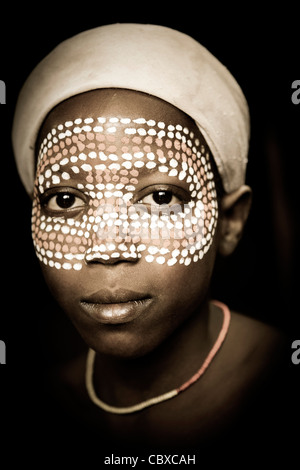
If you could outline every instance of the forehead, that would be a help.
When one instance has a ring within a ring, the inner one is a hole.
[[[108,119],[117,117],[119,121],[115,125],[115,135],[118,136],[118,128],[123,127],[121,122],[125,123],[126,118],[131,120],[144,118],[145,121],[140,121],[139,126],[162,123],[166,125],[175,123],[183,127],[188,127],[189,131],[194,132],[203,143],[204,139],[194,121],[187,115],[179,109],[159,98],[143,93],[137,91],[122,89],[98,89],[74,96],[56,106],[48,115],[43,124],[40,131],[37,143],[38,150],[43,140],[47,135],[49,131],[64,122],[71,122],[82,119],[83,121],[89,118],[95,118],[102,116]]]

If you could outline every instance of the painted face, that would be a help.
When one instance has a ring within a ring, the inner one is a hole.
[[[104,261],[133,258],[144,256],[146,261],[172,266],[178,262],[187,265],[202,258],[211,245],[217,221],[217,203],[208,150],[190,130],[180,124],[168,124],[142,118],[132,119],[100,116],[96,118],[77,119],[63,123],[52,129],[42,143],[39,155],[32,223],[34,243],[38,257],[45,264],[56,269],[81,269],[84,262],[99,258]]]
[[[146,271],[151,264],[156,277],[161,266],[173,273],[175,267],[198,266],[207,255],[212,245],[217,224],[218,209],[214,178],[210,164],[209,150],[203,138],[192,121],[179,111],[164,112],[163,106],[170,107],[159,100],[163,109],[159,113],[149,98],[136,94],[148,102],[135,111],[128,112],[128,104],[122,108],[122,95],[116,110],[114,105],[100,113],[81,114],[71,107],[72,111],[56,113],[54,122],[47,123],[39,149],[32,215],[32,233],[36,253],[48,278],[68,279],[68,273],[74,273],[71,277],[89,274],[97,264],[103,270],[122,265],[143,266]]]

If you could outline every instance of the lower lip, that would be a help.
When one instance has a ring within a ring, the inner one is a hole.
[[[147,299],[132,301],[121,303],[113,303],[109,304],[93,303],[82,301],[81,306],[85,313],[90,317],[97,320],[101,323],[108,324],[121,324],[130,322],[134,320],[143,314],[148,308],[152,302],[152,298],[147,298]]]

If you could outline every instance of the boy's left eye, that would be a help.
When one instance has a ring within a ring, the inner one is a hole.
[[[174,195],[175,194],[171,191],[165,190],[157,190],[159,191],[154,191],[150,194],[140,199],[139,203],[143,203],[149,205],[171,205],[178,204],[182,203],[182,199]]]

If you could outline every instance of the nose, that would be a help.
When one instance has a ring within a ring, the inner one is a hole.
[[[136,236],[130,236],[130,225],[126,214],[120,213],[119,209],[114,208],[108,213],[98,209],[97,213],[93,219],[93,223],[90,228],[90,235],[87,248],[85,254],[85,259],[86,263],[93,263],[114,264],[127,261],[130,262],[136,262],[141,256],[141,251],[140,238]]]
[[[118,243],[111,241],[107,243],[100,243],[94,240],[94,243],[86,251],[85,256],[85,260],[87,264],[95,263],[99,263],[111,265],[116,264],[122,262],[135,262],[139,260],[141,256],[139,249],[135,244],[130,242],[126,242]]]

